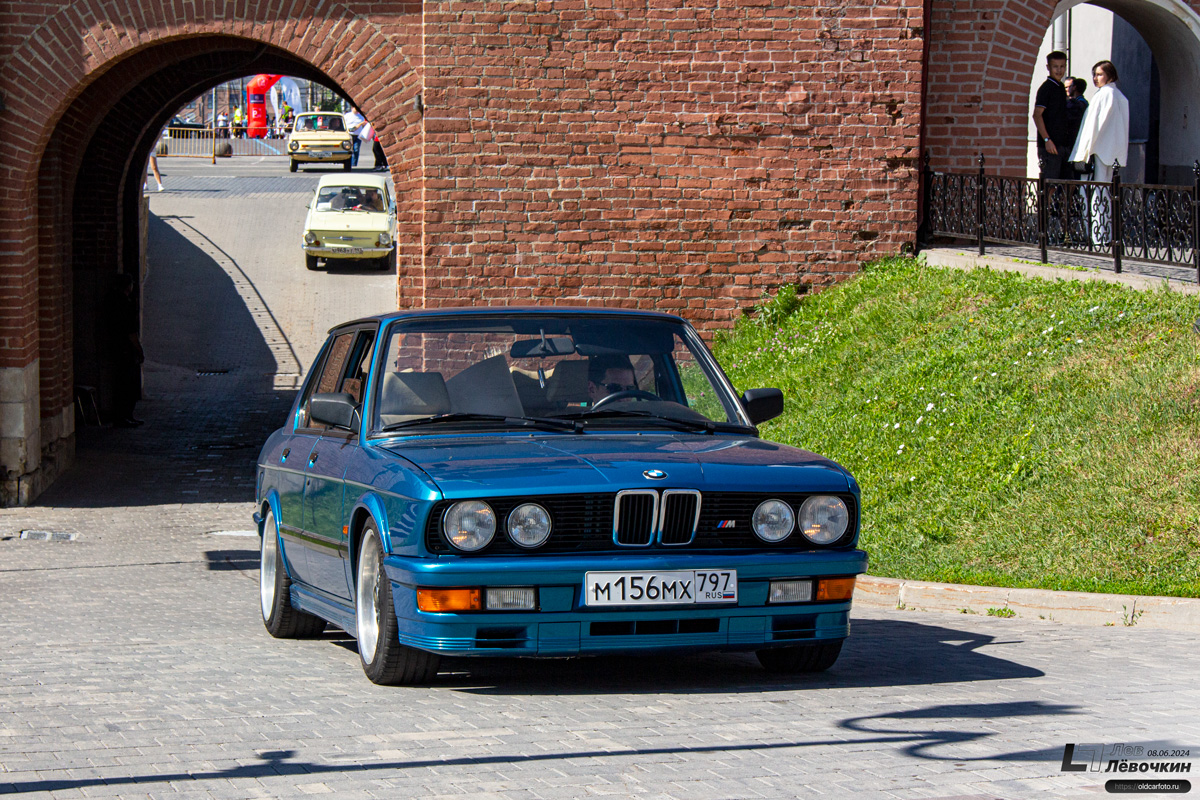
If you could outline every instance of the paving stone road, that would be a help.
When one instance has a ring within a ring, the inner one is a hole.
[[[798,798],[982,798],[1096,797],[1110,775],[1060,771],[1065,743],[1121,743],[1189,748],[1200,762],[1200,664],[1192,635],[1130,627],[1093,628],[969,615],[857,610],[851,640],[835,668],[821,676],[792,679],[766,675],[750,655],[544,661],[450,660],[433,686],[414,688],[374,687],[362,674],[352,638],[337,630],[311,641],[277,641],[266,635],[258,614],[257,539],[237,534],[251,528],[253,458],[265,432],[279,423],[292,397],[273,377],[292,368],[282,352],[312,353],[329,316],[378,299],[371,274],[313,275],[315,291],[286,235],[274,245],[238,232],[237,225],[280,232],[295,222],[288,191],[253,216],[233,203],[253,202],[256,193],[238,180],[243,197],[155,196],[155,213],[178,215],[225,253],[215,257],[152,228],[151,281],[147,290],[147,342],[155,367],[147,376],[151,398],[139,407],[147,426],[133,431],[82,428],[79,463],[32,507],[0,510],[0,742],[0,793],[26,797],[291,798],[315,795],[350,798]],[[204,318],[187,321],[184,336],[164,304],[188,294]],[[21,539],[22,530],[75,534],[73,542]],[[184,170],[166,159],[168,187],[186,186]],[[200,366],[230,369],[223,375],[196,376]],[[238,272],[261,293],[250,300]]]

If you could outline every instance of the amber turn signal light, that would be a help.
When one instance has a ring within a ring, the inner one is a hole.
[[[418,588],[417,593],[417,603],[419,610],[426,612],[452,612],[477,611],[482,609],[482,593],[479,589],[473,588],[439,589],[429,588]]]
[[[818,583],[815,601],[843,601],[851,599],[855,585],[855,576],[845,578],[821,579]]]

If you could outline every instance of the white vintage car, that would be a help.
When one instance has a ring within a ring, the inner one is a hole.
[[[370,260],[381,270],[395,269],[396,239],[396,205],[393,192],[386,176],[370,174],[323,175],[308,208],[303,237],[306,265],[309,270],[317,269],[320,261],[339,259]]]
[[[290,172],[296,172],[299,164],[328,163],[340,163],[347,172],[351,169],[353,154],[353,135],[348,131],[342,114],[331,112],[313,112],[297,114],[292,132],[289,137],[287,147],[290,160]]]

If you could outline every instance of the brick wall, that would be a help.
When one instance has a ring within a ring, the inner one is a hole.
[[[765,0],[719,2],[542,0],[505,3],[445,0],[426,4],[425,153],[425,305],[560,301],[663,309],[681,313],[701,325],[725,324],[769,290],[786,283],[827,284],[876,254],[896,251],[913,238],[916,209],[914,170],[919,136],[922,4],[889,0],[828,8]]]
[[[1037,63],[1037,51],[1051,21],[1055,3],[1035,0],[932,0],[931,23],[935,34],[930,42],[926,108],[926,145],[934,169],[976,170],[978,154],[984,154],[988,173],[1023,176],[1026,170],[1029,87],[1033,74],[1045,75],[1045,65]]]

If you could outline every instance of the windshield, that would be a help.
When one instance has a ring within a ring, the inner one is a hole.
[[[385,203],[381,192],[378,188],[355,186],[345,186],[333,185],[319,188],[316,195],[315,211],[364,211],[381,212],[385,211]]]
[[[339,114],[320,114],[316,115],[304,115],[297,117],[294,128],[295,132],[325,131],[342,132],[346,130],[343,117]]]
[[[459,316],[400,321],[390,326],[383,349],[371,427],[375,433],[393,430],[421,433],[424,419],[430,427],[513,428],[520,420],[571,421],[558,429],[656,428],[706,432],[750,427],[740,404],[695,332],[688,326],[673,321],[629,316],[511,315],[499,316]]]

